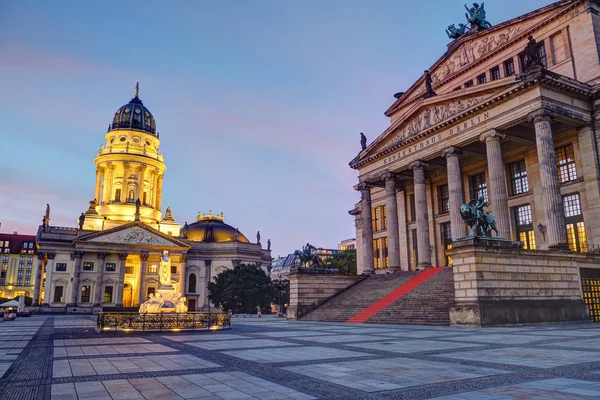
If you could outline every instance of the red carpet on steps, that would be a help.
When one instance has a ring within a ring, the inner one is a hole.
[[[445,269],[442,267],[440,268],[430,268],[426,269],[389,293],[366,308],[353,316],[346,321],[352,323],[363,323],[379,312],[392,304],[438,273]]]

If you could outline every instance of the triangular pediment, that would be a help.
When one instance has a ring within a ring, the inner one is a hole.
[[[457,86],[464,84],[466,74],[470,73],[476,65],[493,56],[504,49],[515,45],[532,33],[535,37],[535,31],[550,20],[560,16],[582,0],[572,0],[554,3],[539,9],[497,25],[477,33],[467,33],[449,44],[448,51],[429,68],[432,80],[432,87],[440,94],[453,90]],[[399,112],[403,108],[423,97],[426,92],[424,77],[420,77],[385,113],[387,117]]]
[[[90,233],[80,237],[76,242],[83,243],[113,244],[135,246],[149,246],[190,248],[186,243],[163,233],[141,222],[134,222],[116,227],[109,230]]]

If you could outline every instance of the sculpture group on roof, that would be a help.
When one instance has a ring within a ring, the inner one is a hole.
[[[470,23],[469,30],[474,29],[480,31],[491,27],[491,24],[486,19],[486,12],[484,8],[484,3],[479,4],[477,3],[473,3],[472,7],[468,7],[465,3],[465,8],[468,12],[464,14],[469,25]],[[454,24],[449,25],[446,31],[449,38],[456,39],[463,35],[467,30],[467,25],[460,23],[457,28]]]

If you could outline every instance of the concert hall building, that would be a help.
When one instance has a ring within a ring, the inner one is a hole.
[[[362,197],[350,214],[355,216],[359,274],[449,265],[453,262],[446,254],[453,241],[467,235],[467,228],[459,212],[460,205],[483,196],[489,204],[488,211],[495,217],[500,236],[524,242],[524,249],[569,249],[574,252],[593,252],[600,243],[600,206],[598,124],[598,89],[600,82],[600,1],[564,0],[482,30],[470,30],[448,44],[448,50],[432,65],[423,67],[429,71],[402,93],[384,113],[390,120],[390,126],[357,155],[349,165],[360,173],[356,188]],[[543,65],[528,65],[533,45],[536,60]]]

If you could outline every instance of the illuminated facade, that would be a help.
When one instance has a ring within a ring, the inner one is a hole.
[[[31,297],[34,287],[34,279],[37,267],[35,239],[34,235],[4,234],[0,234],[0,298],[14,298],[20,295]]]
[[[172,268],[172,281],[176,290],[187,298],[189,311],[208,310],[210,306],[207,296],[207,283],[219,273],[240,263],[256,264],[267,271],[271,261],[270,250],[262,249],[261,243],[251,243],[240,231],[224,223],[224,214],[198,214],[196,222],[182,226],[175,220],[169,208],[162,214],[162,186],[166,168],[163,155],[159,153],[160,139],[154,118],[139,98],[136,86],[136,95],[130,102],[117,110],[95,160],[96,172],[94,198],[85,212],[80,215],[77,227],[59,227],[50,225],[50,211],[49,206],[43,225],[39,227],[37,237],[39,260],[33,293],[33,303],[42,305],[42,311],[92,312],[104,307],[136,307],[147,299],[159,286],[158,265],[164,250],[170,251]]]
[[[349,164],[358,171],[359,181],[355,188],[362,198],[350,212],[356,223],[358,273],[370,273],[448,265],[453,261],[446,254],[453,241],[468,234],[459,212],[460,205],[482,196],[488,203],[502,237],[523,241],[525,249],[569,249],[576,252],[585,252],[600,245],[600,204],[598,126],[598,90],[600,86],[600,19],[600,5],[597,1],[564,0],[480,31],[471,30],[450,43],[446,52],[405,92],[399,93],[385,114],[390,120],[390,126],[357,155]],[[534,66],[525,61],[537,59]]]

